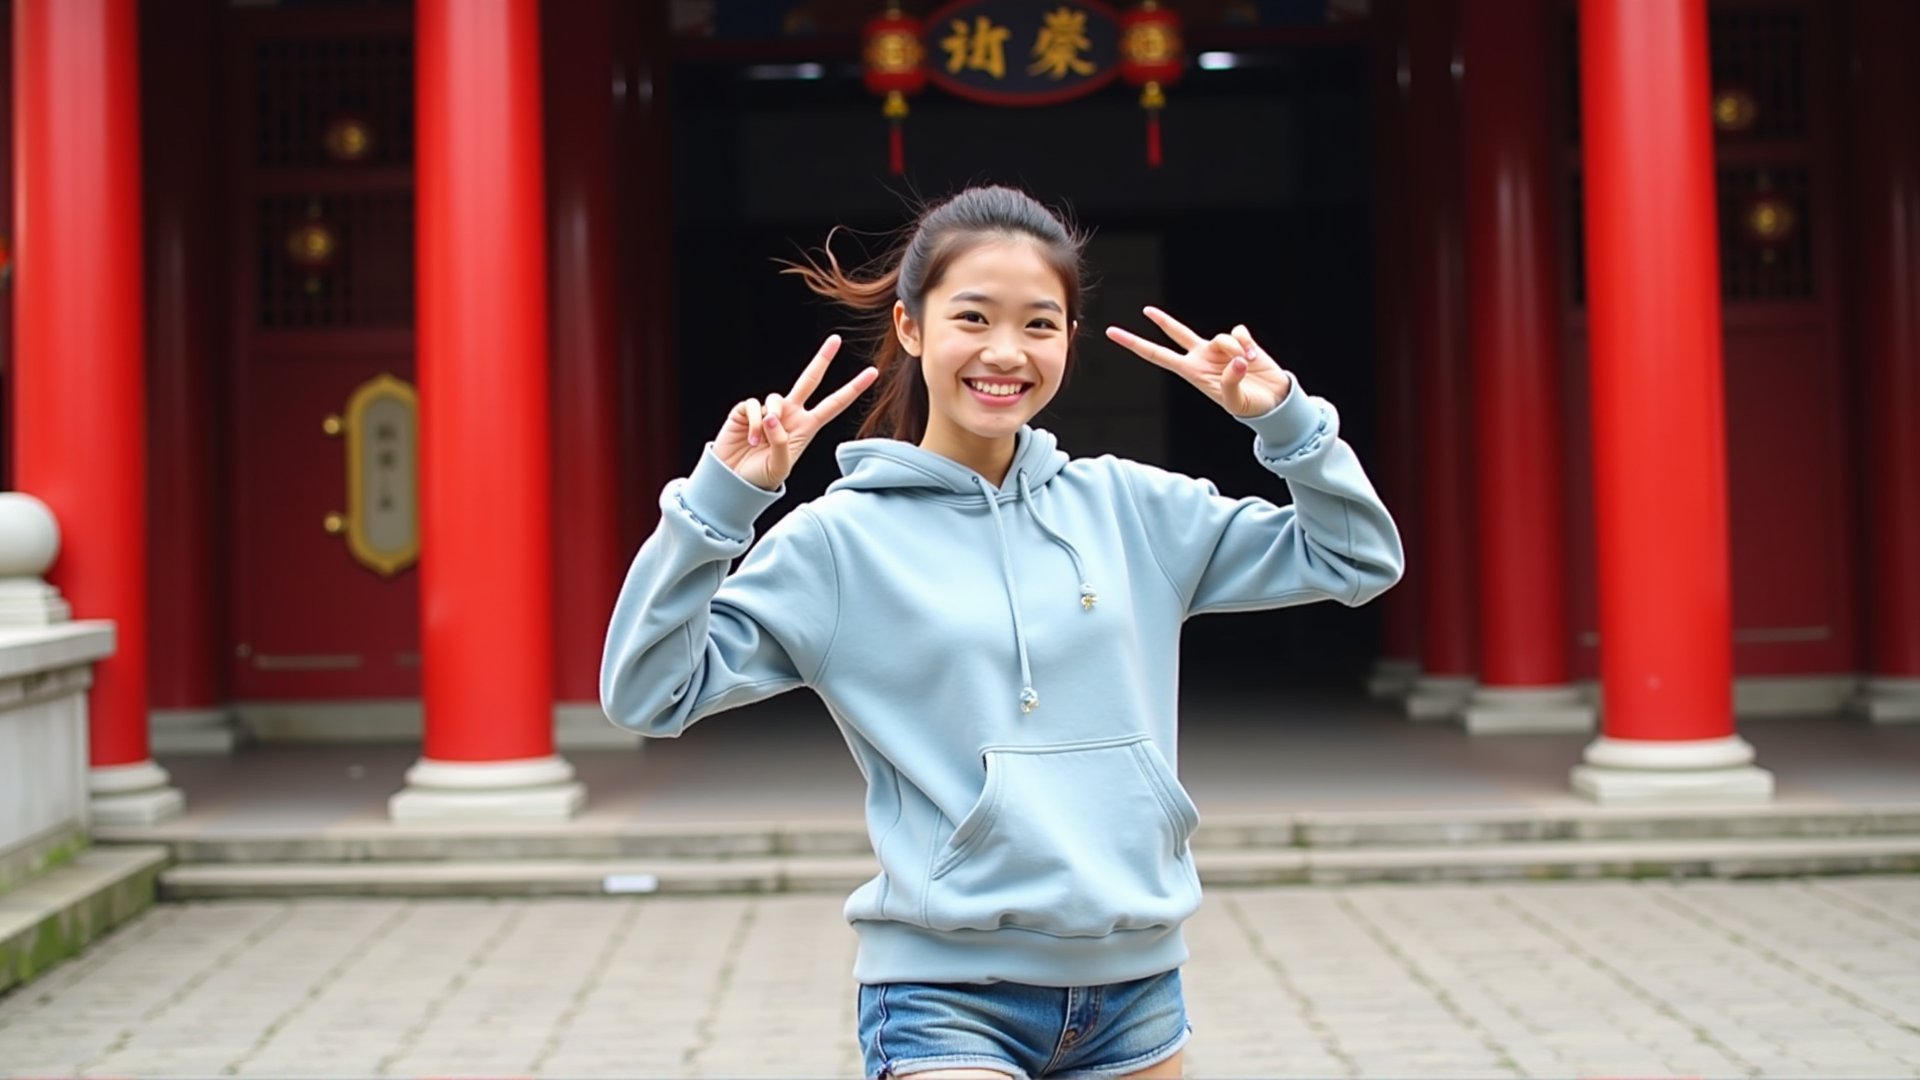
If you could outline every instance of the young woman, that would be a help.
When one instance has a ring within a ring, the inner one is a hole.
[[[1253,430],[1255,458],[1289,485],[1293,505],[1223,498],[1205,482],[1117,458],[1071,459],[1029,421],[1056,395],[1072,365],[1082,308],[1080,238],[1024,193],[982,186],[927,209],[880,276],[847,276],[835,258],[792,268],[815,291],[890,321],[870,368],[811,405],[841,339],[829,337],[788,393],[738,403],[690,476],[665,487],[660,525],[633,562],[613,616],[602,667],[602,704],[615,723],[650,736],[675,737],[699,718],[807,685],[825,701],[868,779],[867,820],[881,872],[849,897],[844,914],[858,934],[859,1037],[872,1076],[1178,1076],[1188,1036],[1178,971],[1188,954],[1180,930],[1201,899],[1189,841],[1199,816],[1175,775],[1179,633],[1189,615],[1334,599],[1357,606],[1397,581],[1403,558],[1395,529],[1324,401],[1308,397],[1242,327],[1205,337],[1153,307],[1144,312],[1175,343],[1171,349],[1111,327],[1111,340],[1181,376]],[[880,394],[858,440],[837,448],[842,477],[751,545],[756,518],[781,497],[793,464],[828,422],[877,382]]]

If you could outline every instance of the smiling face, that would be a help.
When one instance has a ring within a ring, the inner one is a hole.
[[[1011,461],[1016,433],[1055,396],[1065,375],[1071,334],[1065,285],[1035,243],[1024,238],[987,242],[956,258],[926,292],[921,319],[915,319],[897,302],[893,321],[905,351],[919,356],[929,404],[926,432],[919,445],[975,469],[998,484]]]

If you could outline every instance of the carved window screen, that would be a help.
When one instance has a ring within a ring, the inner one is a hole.
[[[256,42],[254,70],[257,166],[268,169],[326,167],[347,167],[327,155],[324,138],[329,125],[345,114],[363,119],[375,135],[370,151],[360,165],[410,165],[413,155],[413,42],[403,35],[340,38],[265,38]]]

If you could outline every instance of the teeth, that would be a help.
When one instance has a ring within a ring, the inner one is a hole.
[[[1014,383],[989,383],[973,380],[969,380],[967,384],[972,388],[984,393],[995,396],[1017,396],[1024,388],[1022,384]]]

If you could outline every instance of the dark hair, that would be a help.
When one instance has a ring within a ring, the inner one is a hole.
[[[1003,186],[972,187],[922,210],[904,240],[880,262],[885,269],[876,276],[856,277],[845,272],[831,249],[832,232],[821,249],[824,265],[808,257],[787,264],[782,272],[796,274],[814,292],[877,319],[872,361],[880,372],[876,395],[859,431],[860,438],[881,435],[916,443],[924,436],[927,420],[927,394],[919,358],[904,351],[893,328],[891,312],[896,297],[915,321],[924,324],[925,295],[957,258],[986,243],[1017,238],[1031,239],[1064,285],[1069,338],[1066,371],[1071,372],[1076,350],[1074,331],[1081,317],[1083,303],[1082,254],[1087,237],[1026,193]]]

